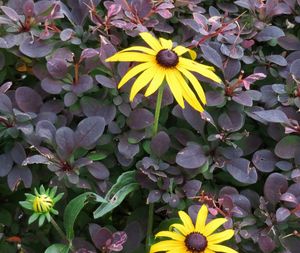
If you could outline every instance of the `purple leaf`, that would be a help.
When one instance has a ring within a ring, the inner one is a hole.
[[[276,247],[276,245],[274,241],[268,236],[260,236],[258,240],[259,247],[263,253],[269,253],[273,252]]]
[[[232,100],[238,103],[239,104],[247,106],[249,106],[249,107],[253,105],[253,102],[251,97],[245,92],[241,91],[242,92],[237,92],[232,96]]]
[[[253,184],[257,182],[257,173],[255,168],[251,167],[250,166],[250,162],[247,160],[243,158],[239,158],[237,159],[233,159],[228,161],[226,165],[226,168],[229,173],[238,181],[247,184]]]
[[[161,192],[158,190],[151,190],[148,195],[147,202],[148,203],[153,203],[158,202],[161,198]]]
[[[97,248],[100,250],[102,250],[105,245],[106,247],[106,244],[107,240],[112,239],[112,234],[109,230],[105,228],[101,228],[99,225],[95,224],[90,224],[89,227],[89,232],[91,236],[93,242],[96,248]]]
[[[280,196],[280,200],[283,201],[292,203],[297,204],[298,204],[298,200],[297,199],[294,195],[294,194],[287,192],[285,193]]]
[[[105,127],[105,121],[103,117],[95,116],[93,117],[89,117],[85,119],[84,119],[78,124],[77,129],[75,133],[76,142],[78,146],[86,148],[88,148],[92,145],[95,144],[102,135]]]
[[[264,79],[267,76],[263,73],[255,73],[253,74],[252,74],[248,76],[242,80],[244,86],[248,91],[250,88],[250,84],[254,83],[255,81]]]
[[[72,38],[72,37],[75,33],[72,29],[68,28],[66,30],[65,28],[62,32],[61,30],[60,37],[60,38],[62,41],[66,41]]]
[[[282,222],[288,218],[291,214],[291,213],[288,209],[284,207],[281,207],[277,209],[276,212],[276,218],[277,222]]]
[[[298,60],[293,61],[290,67],[290,71],[296,78],[300,79],[300,59],[296,59]]]
[[[22,166],[25,166],[29,164],[51,164],[51,163],[45,156],[39,155],[35,155],[28,157],[22,162]]]
[[[295,36],[291,34],[289,34],[289,35],[278,38],[278,44],[283,48],[287,50],[300,50],[300,40]]]
[[[47,67],[48,71],[53,78],[60,79],[64,78],[68,71],[68,69],[66,61],[64,59],[56,58],[52,58],[51,60],[47,61]]]
[[[50,121],[46,120],[41,120],[43,121],[39,121],[36,126],[36,134],[41,137],[51,142],[53,141],[55,135],[56,129],[55,127]]]
[[[275,165],[277,162],[278,161],[274,154],[269,150],[265,149],[264,150],[260,150],[255,152],[252,158],[252,161],[255,166],[259,171],[266,172],[271,172],[275,169]]]
[[[64,96],[64,102],[65,106],[69,107],[70,106],[71,106],[76,103],[76,102],[78,98],[73,92],[67,92]]]
[[[31,37],[27,37],[20,45],[20,51],[27,56],[31,57],[32,58],[39,58],[44,57],[50,54],[55,44],[40,40],[35,39],[33,42]]]
[[[10,150],[10,154],[12,158],[15,163],[21,165],[25,158],[26,158],[26,154],[24,149],[21,143],[17,142],[16,142],[12,149]]]
[[[201,167],[207,160],[207,158],[204,153],[201,146],[200,146],[196,144],[191,144],[189,145],[177,153],[176,158],[176,163],[184,168],[189,169],[195,169]]]
[[[9,7],[5,6],[2,6],[0,7],[1,9],[5,14],[7,16],[12,20],[16,22],[18,22],[20,19],[19,15],[15,12],[15,10]]]
[[[191,106],[187,105],[185,109],[183,111],[182,109],[183,115],[186,120],[193,128],[201,133],[202,133],[205,125],[205,122],[201,117],[200,113],[192,108]]]
[[[108,9],[107,14],[108,17],[111,17],[116,15],[122,10],[122,6],[119,4],[111,4]]]
[[[266,26],[263,30],[256,35],[256,40],[260,42],[264,41],[268,41],[272,39],[275,39],[281,37],[285,35],[284,33],[279,27],[275,26]]]
[[[30,188],[32,183],[32,174],[28,167],[19,166],[15,166],[10,172],[8,175],[7,179],[8,185],[11,191],[16,191],[21,181],[24,183],[25,188]]]
[[[240,130],[243,126],[244,122],[244,118],[242,114],[240,112],[236,111],[229,111],[228,109],[228,111],[221,114],[218,119],[218,123],[222,129],[226,130],[227,131],[234,132]]]
[[[78,95],[84,93],[86,91],[90,90],[93,86],[93,78],[91,76],[87,75],[82,75],[81,77],[80,75],[78,82],[73,84],[72,87],[72,91]]]
[[[81,59],[81,60],[94,57],[98,55],[99,55],[99,51],[96,50],[92,48],[87,48],[83,50],[80,57]]]
[[[289,135],[291,136],[286,136],[283,138],[276,144],[275,149],[275,154],[279,157],[285,159],[291,159],[295,157],[297,150],[300,150],[300,138],[299,136],[295,136]]]
[[[15,98],[16,102],[20,109],[24,112],[32,112],[37,113],[42,104],[43,104],[41,96],[34,90],[31,88],[24,86],[17,88],[17,89],[15,93]]]
[[[46,77],[48,78],[43,79],[41,83],[41,86],[43,89],[44,90],[50,94],[60,94],[62,90],[63,83],[61,81],[52,79],[53,78]]]
[[[161,131],[154,136],[151,141],[151,149],[153,153],[159,157],[160,157],[167,152],[170,146],[171,141],[167,133],[163,131]]]
[[[201,181],[197,180],[189,180],[191,181],[187,181],[183,187],[182,188],[182,189],[186,195],[187,198],[191,198],[197,196],[197,194],[198,194],[200,190],[202,185]]]
[[[0,157],[0,177],[4,177],[5,176],[9,173],[12,168],[13,164],[13,161],[10,155],[8,154],[1,154]]]
[[[268,110],[252,112],[262,118],[264,120],[268,122],[277,123],[288,123],[289,121],[289,120],[284,112],[280,110],[276,109],[272,110]]]
[[[73,152],[75,145],[74,136],[74,134],[73,130],[67,127],[60,127],[56,132],[55,137],[56,143],[61,150],[64,154],[69,155]]]
[[[12,82],[6,82],[0,86],[0,93],[5,93],[9,90],[12,85]]]
[[[139,151],[139,145],[137,144],[131,144],[128,142],[128,138],[124,136],[122,136],[118,144],[118,151],[127,159],[132,159]]]
[[[135,130],[140,130],[152,125],[154,121],[154,117],[152,113],[146,109],[142,108],[138,108],[138,109],[133,110],[127,120],[127,122],[128,126]]]
[[[221,56],[220,55],[216,50],[211,47],[205,45],[201,45],[201,49],[203,53],[203,58],[205,59],[216,66],[220,69],[222,70],[223,69],[223,65]]]
[[[114,80],[102,75],[96,75],[95,77],[96,81],[100,83],[102,85],[107,88],[112,88],[110,89],[116,88],[116,82]]]
[[[280,197],[282,193],[286,192],[288,188],[288,183],[286,178],[284,175],[277,173],[272,173],[274,174],[270,174],[267,179],[264,186],[264,194],[266,198],[270,203],[275,205],[276,204],[280,201]]]
[[[233,46],[234,45],[228,45],[222,44],[220,48],[221,52],[225,55],[233,59],[241,59],[244,55],[244,50],[241,46],[237,45]]]
[[[109,172],[105,165],[99,162],[93,162],[93,163],[87,166],[88,171],[90,172],[92,176],[93,176],[97,179],[102,180],[104,180],[108,178],[110,173]]]
[[[270,62],[274,63],[280,66],[287,66],[287,62],[285,58],[283,56],[279,55],[268,55],[270,56],[266,56],[266,60]]]
[[[206,95],[207,103],[208,106],[217,106],[221,105],[225,103],[225,97],[223,93],[218,91],[208,91],[204,94]]]
[[[33,0],[27,0],[23,5],[23,12],[26,17],[33,17],[35,15],[34,8],[34,4]]]
[[[12,113],[12,104],[10,98],[6,95],[2,93],[0,93],[0,112],[5,113]]]

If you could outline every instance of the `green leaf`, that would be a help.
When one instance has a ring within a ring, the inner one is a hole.
[[[78,196],[70,201],[66,207],[64,213],[64,226],[66,230],[66,235],[68,239],[72,240],[74,237],[74,224],[76,219],[80,212],[88,202],[89,200],[93,199],[94,201],[101,202],[105,202],[107,201],[100,196],[94,193],[90,192],[86,192]]]
[[[138,188],[139,184],[136,182],[135,177],[136,172],[134,171],[130,171],[123,173],[118,179],[116,183],[112,186],[110,190],[106,195],[105,199],[109,201],[105,203],[103,203],[95,210],[93,214],[95,219],[103,216],[121,204],[121,203],[125,198],[128,194],[134,191]]]
[[[67,245],[61,244],[54,244],[52,245],[46,249],[47,250],[43,253],[68,253],[69,251],[69,247]]]
[[[94,161],[99,161],[104,159],[108,156],[107,153],[103,152],[99,152],[95,153],[91,153],[86,157]]]

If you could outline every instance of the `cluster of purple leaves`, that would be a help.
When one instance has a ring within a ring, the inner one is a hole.
[[[49,242],[47,231],[40,232],[33,224],[28,228],[26,217],[17,205],[24,193],[40,184],[57,186],[66,193],[60,210],[76,195],[87,189],[104,196],[122,173],[131,170],[135,171],[140,190],[130,193],[123,204],[99,220],[101,226],[94,224],[91,213],[95,208],[91,207],[81,214],[74,244],[79,252],[144,252],[143,244],[147,215],[147,203],[155,203],[155,231],[168,226],[168,221],[161,223],[164,219],[174,217],[179,209],[189,209],[190,216],[195,217],[200,203],[208,205],[212,217],[220,215],[229,219],[226,227],[235,229],[235,239],[231,244],[240,252],[297,252],[300,245],[298,223],[300,212],[300,42],[300,0],[190,1],[111,0],[55,1],[9,0],[6,5],[1,6],[0,25],[0,153],[0,171],[1,193],[0,222],[5,229],[0,228],[0,252],[16,252],[18,247],[7,239],[17,234],[22,240],[21,248],[26,252],[41,252],[57,240],[56,234]],[[223,83],[219,85],[197,75],[205,90],[207,98],[206,112],[200,114],[188,106],[183,110],[175,103],[169,89],[164,92],[159,131],[153,138],[151,129],[154,119],[156,95],[146,98],[140,93],[131,104],[127,96],[132,80],[120,90],[116,88],[119,80],[133,64],[129,63],[106,63],[105,59],[121,49],[141,42],[137,34],[148,31],[194,49],[198,55],[197,61],[214,66]],[[43,239],[37,243],[31,240],[37,233]]]

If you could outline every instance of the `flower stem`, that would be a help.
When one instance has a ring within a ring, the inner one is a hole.
[[[56,230],[60,236],[65,242],[66,244],[67,242],[70,248],[71,252],[74,252],[74,248],[73,250],[71,242],[67,239],[67,238],[65,234],[53,218],[51,216],[51,220],[50,221],[53,226]]]
[[[156,102],[155,115],[154,122],[152,130],[152,136],[155,136],[157,134],[159,119],[161,107],[163,94],[164,89],[165,85],[161,85],[159,89],[158,90],[157,100]]]
[[[155,113],[154,122],[152,130],[152,136],[154,136],[157,134],[159,121],[160,112],[162,103],[163,93],[165,85],[161,85],[159,89],[158,90],[157,100],[156,102]],[[147,228],[146,243],[146,253],[148,253],[150,249],[151,243],[152,231],[153,227],[154,207],[154,203],[149,203],[148,220]]]

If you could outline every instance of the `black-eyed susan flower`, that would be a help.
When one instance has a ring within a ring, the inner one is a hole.
[[[238,252],[229,247],[219,244],[225,241],[230,239],[234,234],[234,230],[230,229],[218,233],[214,233],[217,229],[227,221],[225,218],[218,218],[213,220],[206,224],[207,214],[208,216],[208,208],[203,204],[198,213],[195,226],[190,217],[184,212],[179,210],[179,216],[183,224],[173,224],[169,227],[173,230],[169,231],[162,231],[156,234],[156,237],[167,237],[171,239],[167,240],[161,241],[160,242],[153,244],[150,250],[150,253],[160,252],[175,253],[213,253],[217,252],[230,253],[236,253]]]
[[[57,190],[57,186],[51,189],[44,190],[46,189],[42,186],[41,185],[39,191],[35,188],[34,190],[35,194],[25,194],[26,196],[26,200],[24,201],[19,202],[21,206],[25,208],[26,209],[33,211],[33,213],[30,217],[28,221],[29,225],[38,219],[39,226],[42,226],[46,218],[50,223],[51,218],[51,214],[57,215],[58,211],[54,209],[54,207],[55,203],[59,201],[62,197],[64,193],[61,193],[56,196],[55,195]]]
[[[202,87],[197,79],[192,72],[198,73],[205,77],[214,81],[220,84],[221,80],[214,72],[214,68],[194,61],[196,57],[196,53],[188,48],[179,45],[174,48],[172,41],[162,38],[157,39],[147,32],[140,33],[140,35],[145,42],[151,47],[149,48],[142,46],[135,46],[122,50],[106,60],[108,62],[113,62],[117,61],[122,62],[138,62],[140,63],[129,70],[121,80],[118,86],[120,88],[128,81],[135,76],[140,74],[133,84],[130,94],[130,100],[132,101],[138,92],[149,84],[145,94],[146,97],[152,94],[166,81],[172,93],[179,105],[183,108],[185,107],[184,100],[186,100],[192,107],[201,112],[203,111],[203,106],[200,104],[206,104],[206,98]],[[184,58],[183,55],[189,53],[192,59]],[[191,88],[188,84],[188,80],[191,84]]]

